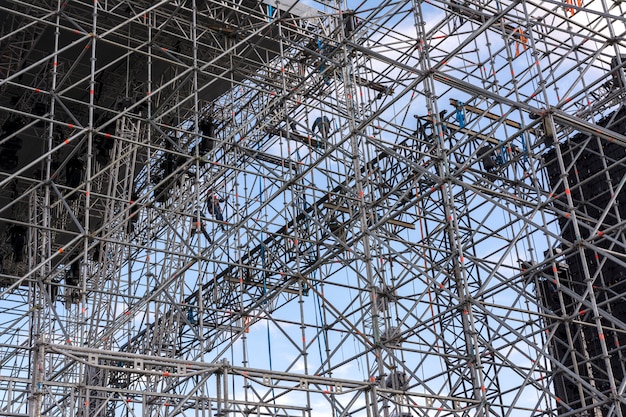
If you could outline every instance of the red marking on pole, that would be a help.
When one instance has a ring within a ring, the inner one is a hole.
[[[565,192],[566,195],[570,195],[570,190],[571,189],[567,188],[566,187]]]

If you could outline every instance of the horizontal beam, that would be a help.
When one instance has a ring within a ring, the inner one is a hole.
[[[327,203],[324,203],[323,206],[328,209],[342,212],[350,214],[350,209],[346,207],[331,204]],[[392,224],[403,227],[413,229],[415,229],[415,225],[413,224],[397,220],[392,219],[388,219],[386,223]]]

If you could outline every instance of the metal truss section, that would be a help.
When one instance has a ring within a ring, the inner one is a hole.
[[[125,0],[0,0],[0,415],[13,417],[232,416],[504,417],[537,416],[625,417],[626,211],[626,22],[623,2],[598,0],[536,1],[469,1]]]

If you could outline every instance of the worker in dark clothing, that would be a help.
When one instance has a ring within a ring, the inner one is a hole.
[[[80,300],[80,289],[71,287],[80,287],[81,283],[81,268],[80,259],[77,259],[70,264],[70,268],[65,274],[65,281],[66,285],[70,287],[66,289],[66,308],[69,308],[69,305],[78,303]]]
[[[477,151],[477,155],[483,163],[484,170],[491,173],[497,170],[497,166],[493,158],[493,149],[490,145],[486,145],[482,147]]]
[[[21,262],[23,259],[23,255],[24,249],[26,242],[26,236],[27,230],[25,226],[16,225],[12,227],[10,234],[10,240],[13,250],[13,258],[15,262]]]
[[[57,299],[59,291],[59,287],[60,279],[56,278],[51,281],[51,282],[46,284],[46,289],[50,298],[51,302],[54,303]]]
[[[210,117],[199,120],[198,127],[202,135],[202,139],[200,143],[199,150],[199,154],[203,155],[210,152],[214,147],[216,125]]]
[[[343,12],[343,19],[344,33],[348,36],[352,34],[355,30],[358,23],[357,19],[353,10],[347,10]]]
[[[73,261],[70,266],[70,270],[66,272],[66,284],[70,286],[79,286],[80,282],[80,261],[78,260]]]
[[[312,128],[313,134],[317,129],[319,132],[320,136],[324,139],[328,139],[328,137],[330,133],[330,125],[331,123],[327,116],[319,116],[314,122]]]
[[[204,222],[205,217],[203,213],[198,210],[195,210],[193,215],[191,229],[191,236],[194,236],[197,232],[201,232],[206,238],[210,242],[212,241],[206,229]],[[219,206],[217,208],[219,211]],[[220,213],[221,215],[221,210]]]
[[[217,221],[222,222],[221,225],[222,230],[225,230],[224,223],[224,217],[221,209],[219,203],[223,202],[226,200],[221,198],[214,194],[210,194],[207,200],[207,210]]]

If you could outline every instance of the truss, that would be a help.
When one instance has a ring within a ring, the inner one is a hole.
[[[624,416],[626,321],[624,302],[626,271],[626,109],[626,18],[621,1],[364,1],[184,0],[0,1],[0,414],[13,417],[220,416],[562,416]]]

